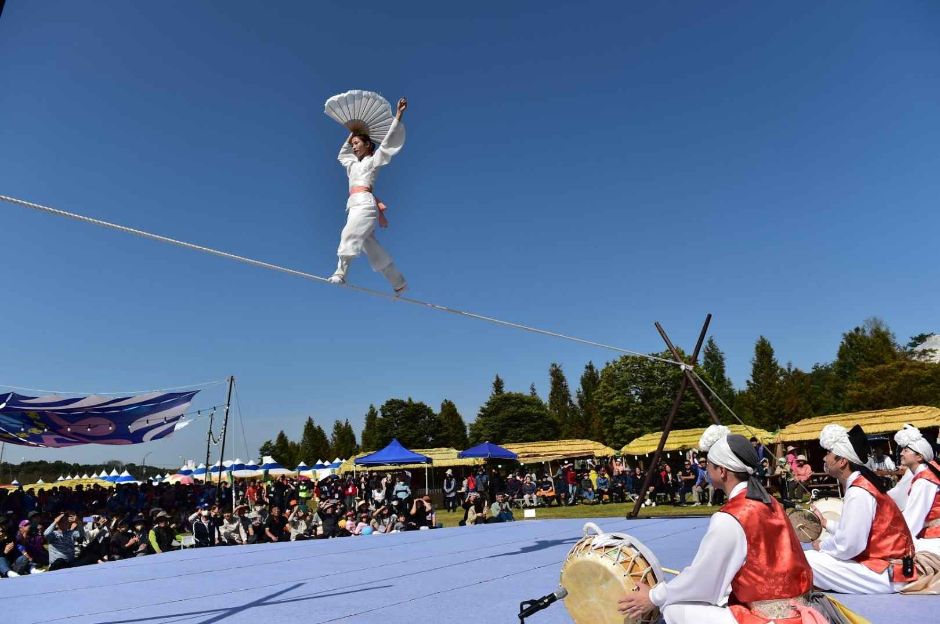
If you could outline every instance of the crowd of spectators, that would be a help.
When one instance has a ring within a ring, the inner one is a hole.
[[[365,472],[349,477],[332,476],[318,482],[284,476],[269,480],[184,484],[128,484],[110,488],[97,486],[66,488],[0,490],[0,577],[8,577],[165,552],[186,546],[201,547],[335,538],[436,528],[441,525],[430,496],[413,496],[410,472]],[[639,467],[631,467],[623,457],[560,463],[553,472],[535,472],[523,467],[507,471],[485,466],[470,468],[457,475],[448,468],[441,484],[442,512],[463,515],[458,524],[467,526],[515,520],[515,510],[539,507],[607,504],[642,499],[643,505],[720,505],[722,493],[713,487],[706,469],[706,458],[693,452],[682,455],[674,465],[665,460],[653,468],[649,488],[641,492],[646,473]],[[787,455],[777,460],[755,439],[751,439],[763,463],[758,476],[783,499],[805,496],[816,477],[805,457],[787,446]],[[891,470],[890,457],[880,456],[880,469]]]
[[[430,497],[413,497],[408,473],[364,474],[346,480],[335,475],[316,483],[300,478],[280,477],[270,481],[253,480],[228,484],[125,484],[110,488],[100,486],[0,489],[0,577],[6,578],[159,553],[189,546],[202,547],[334,538],[435,528],[439,526]]]

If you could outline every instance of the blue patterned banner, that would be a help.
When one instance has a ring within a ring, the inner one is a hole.
[[[152,393],[128,397],[93,397],[64,398],[57,396],[33,397],[12,393],[0,394],[0,441],[8,443],[37,447],[64,447],[89,444],[124,445],[144,443],[165,437],[172,433],[198,391],[170,393]]]

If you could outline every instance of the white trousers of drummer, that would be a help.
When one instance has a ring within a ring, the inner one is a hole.
[[[358,193],[351,196],[347,205],[347,221],[342,231],[340,242],[337,252],[338,258],[338,266],[334,275],[345,279],[350,262],[355,258],[365,252],[370,265],[374,271],[383,273],[394,289],[398,290],[405,285],[405,278],[395,266],[389,254],[380,244],[374,235],[378,220],[378,209],[371,193]]]
[[[888,571],[877,573],[857,561],[851,560],[840,560],[827,553],[812,550],[808,550],[804,553],[812,569],[814,585],[821,590],[852,594],[885,594],[898,592],[907,583],[895,583],[891,582]]]

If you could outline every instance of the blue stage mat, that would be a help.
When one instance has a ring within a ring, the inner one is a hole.
[[[530,520],[504,524],[316,541],[190,550],[0,581],[1,623],[14,624],[65,622],[71,624],[258,623],[295,622],[314,624],[330,622],[404,624],[458,621],[517,622],[518,602],[547,594],[557,586],[561,564],[572,545],[579,539],[584,520]],[[690,563],[709,518],[682,518],[629,520],[605,518],[594,520],[603,530],[632,533],[653,550],[664,566],[680,568]],[[940,601],[933,597],[880,596],[839,596],[842,601],[874,622],[932,622]],[[528,619],[531,624],[571,622],[560,603]]]

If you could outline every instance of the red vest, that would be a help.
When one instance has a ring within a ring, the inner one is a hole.
[[[874,517],[865,549],[853,559],[879,574],[883,572],[891,566],[891,581],[896,582],[908,582],[917,579],[916,569],[911,577],[904,577],[900,560],[905,557],[913,557],[915,551],[913,539],[901,512],[895,502],[885,494],[881,492],[863,476],[859,475],[851,486],[863,489],[875,498],[876,506]]]
[[[742,492],[728,501],[720,510],[735,517],[745,532],[747,543],[746,561],[732,580],[729,604],[746,604],[758,601],[794,598],[809,592],[813,586],[812,571],[793,528],[780,504],[774,499],[768,504],[746,498]]]
[[[916,537],[921,538],[940,538],[940,525],[929,527],[926,525],[932,522],[940,520],[940,480],[934,472],[928,468],[913,477],[911,485],[919,479],[924,479],[938,487],[932,506],[925,518],[924,522],[924,526]]]

